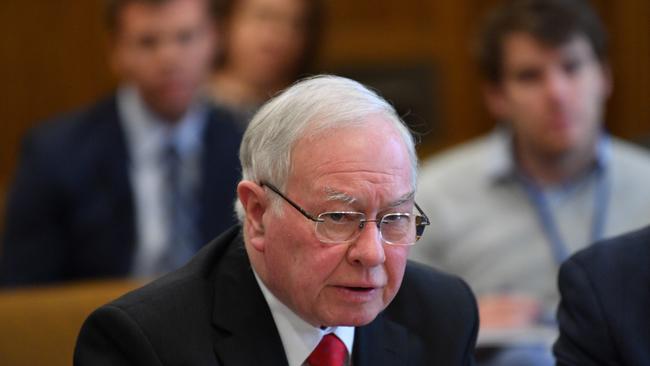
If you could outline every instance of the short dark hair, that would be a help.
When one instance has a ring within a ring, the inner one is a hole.
[[[124,8],[131,3],[140,3],[158,6],[166,3],[172,0],[104,0],[104,14],[106,27],[111,33],[117,30],[119,26],[119,19]],[[213,14],[214,0],[205,0],[210,14]]]
[[[585,36],[600,63],[606,61],[607,36],[599,17],[586,0],[506,0],[503,4],[494,10],[487,18],[478,38],[477,50],[479,65],[484,76],[490,82],[498,83],[502,79],[503,47],[504,38],[513,33],[521,32],[529,34],[541,42],[551,46],[561,46],[577,35]]]

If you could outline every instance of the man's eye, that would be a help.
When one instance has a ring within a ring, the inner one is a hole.
[[[580,69],[582,65],[580,61],[578,60],[570,60],[572,61],[568,61],[563,64],[563,68],[566,74],[572,75],[577,73]]]
[[[327,217],[330,221],[337,222],[343,222],[347,220],[346,217],[346,216],[348,216],[343,213],[331,213],[327,215]]]
[[[177,41],[181,44],[187,44],[193,41],[196,37],[198,32],[187,30],[182,32],[177,35]]]
[[[405,214],[389,214],[391,215],[387,215],[383,218],[382,222],[389,223],[398,223],[405,222],[409,221],[409,215]]]
[[[337,224],[355,224],[359,222],[363,217],[363,215],[358,213],[342,212],[331,212],[322,216],[326,221]]]
[[[158,39],[154,36],[150,35],[148,36],[143,36],[137,39],[136,44],[138,48],[149,50],[153,49],[157,46],[158,42]]]
[[[519,72],[518,71],[515,76],[518,81],[527,83],[528,82],[532,82],[539,79],[541,77],[541,73],[539,70],[533,69],[526,69]]]

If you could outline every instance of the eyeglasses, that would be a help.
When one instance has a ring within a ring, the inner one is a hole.
[[[426,226],[430,224],[428,217],[414,201],[414,205],[420,214],[404,213],[389,213],[375,220],[366,219],[366,215],[360,212],[338,211],[324,212],[315,217],[283,194],[273,185],[262,181],[260,186],[266,186],[286,201],[308,219],[315,222],[315,230],[317,238],[324,243],[330,244],[347,243],[359,237],[366,223],[375,221],[382,240],[387,244],[408,246],[414,244],[422,235]]]

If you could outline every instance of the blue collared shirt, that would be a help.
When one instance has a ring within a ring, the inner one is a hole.
[[[537,299],[550,311],[554,311],[558,297],[556,287],[557,259],[549,243],[535,206],[520,179],[512,152],[510,135],[501,130],[468,143],[437,156],[426,162],[421,169],[416,197],[418,203],[429,217],[431,222],[423,237],[411,250],[411,258],[459,275],[466,280],[478,296],[508,292],[525,294]],[[650,222],[650,158],[646,152],[614,138],[607,138],[599,145],[596,161],[592,170],[572,182],[544,189],[543,194],[569,254],[590,245],[596,192],[600,173],[609,183],[608,206],[601,234],[606,238],[646,225]]]
[[[177,121],[164,121],[148,108],[138,93],[137,89],[131,86],[124,86],[118,90],[117,99],[118,109],[126,136],[127,146],[130,158],[129,173],[134,198],[136,237],[136,254],[132,271],[135,276],[150,276],[158,274],[159,270],[156,266],[170,242],[171,219],[166,205],[169,188],[165,179],[165,167],[162,157],[163,151],[168,144],[173,144],[181,160],[182,171],[181,175],[189,185],[198,189],[201,179],[201,164],[202,136],[206,121],[207,110],[201,102],[196,103]]]

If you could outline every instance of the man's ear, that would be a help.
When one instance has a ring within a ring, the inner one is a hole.
[[[244,229],[246,232],[246,237],[255,250],[263,252],[265,240],[265,229],[263,219],[268,207],[268,200],[264,188],[251,181],[243,180],[237,186],[238,198],[245,212],[245,218]]]
[[[487,82],[483,84],[482,90],[484,97],[485,103],[488,110],[492,115],[495,119],[500,121],[507,120],[509,116],[506,99],[505,92],[502,85],[498,83],[494,82]]]

